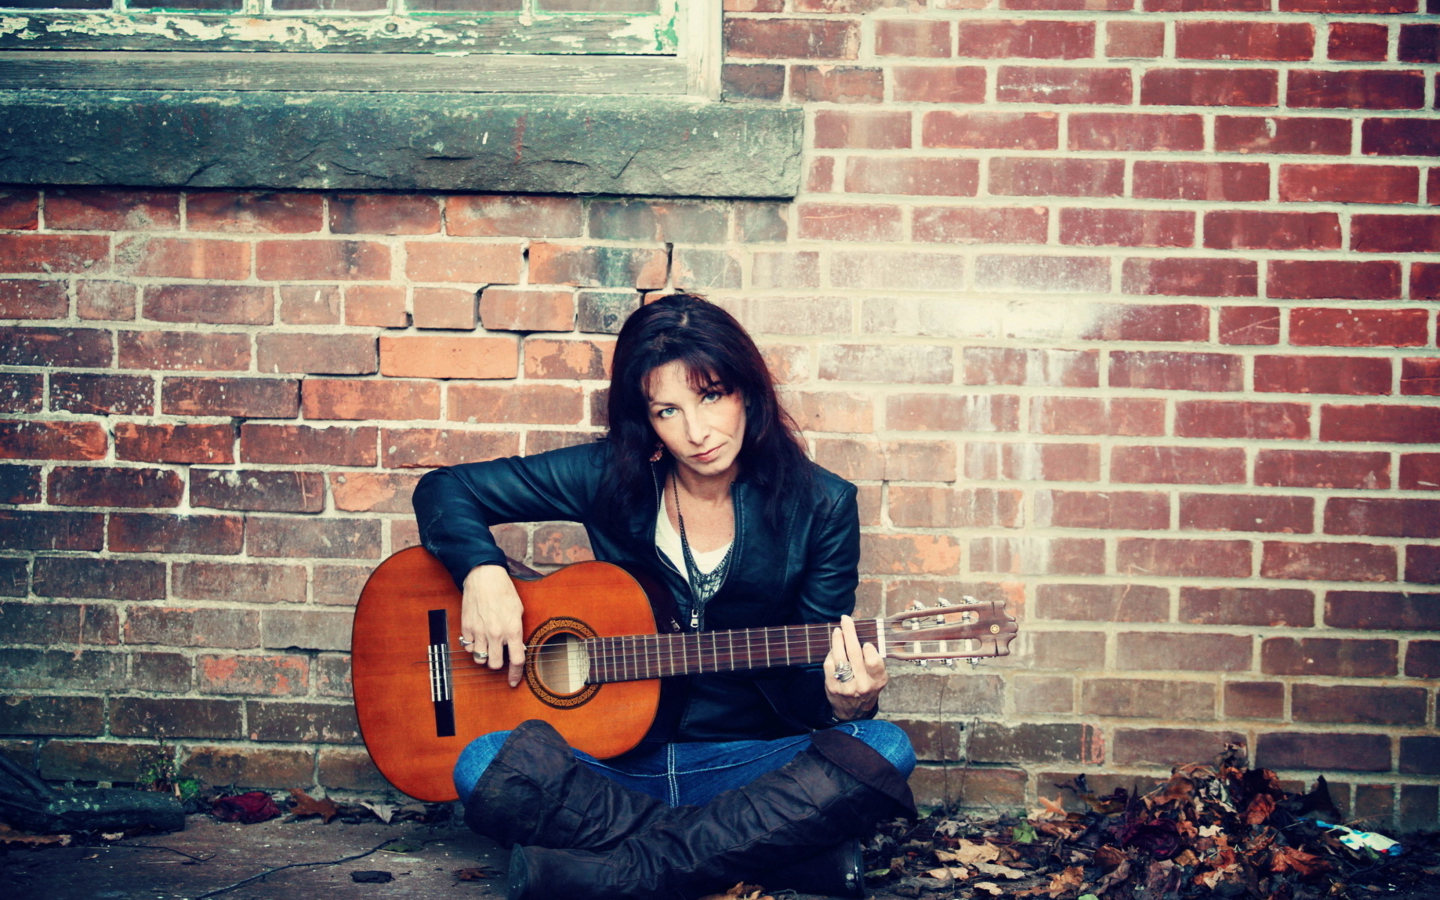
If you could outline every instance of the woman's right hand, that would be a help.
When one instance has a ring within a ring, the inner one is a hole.
[[[508,662],[508,680],[511,687],[518,686],[523,676],[525,649],[522,625],[523,604],[505,567],[497,565],[482,565],[472,569],[464,581],[461,617],[461,637],[477,663],[486,664],[492,669],[499,669]]]

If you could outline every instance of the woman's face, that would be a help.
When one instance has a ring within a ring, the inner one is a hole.
[[[702,477],[729,475],[741,449],[746,422],[743,399],[737,391],[726,393],[721,385],[707,385],[697,390],[691,387],[688,370],[681,361],[673,361],[651,371],[646,380],[650,421],[654,431],[679,465]]]

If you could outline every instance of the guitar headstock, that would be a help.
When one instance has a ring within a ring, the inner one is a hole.
[[[961,604],[942,603],[934,607],[921,607],[888,617],[882,620],[885,657],[903,660],[956,659],[964,658],[974,660],[1008,655],[1010,644],[1018,632],[1017,621],[1007,613],[1005,601],[979,601],[967,596]],[[951,646],[962,641],[962,646]]]

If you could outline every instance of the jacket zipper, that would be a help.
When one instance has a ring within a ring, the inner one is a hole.
[[[732,502],[732,516],[734,520],[734,534],[732,538],[732,553],[739,553],[740,527],[738,484],[731,484]],[[700,631],[705,603],[697,601],[691,588],[690,593],[690,604],[691,609],[690,624],[692,631]],[[663,511],[662,485],[656,477],[653,462],[651,466],[652,479],[656,492],[657,526],[659,516]],[[682,578],[690,590],[689,578],[679,571],[657,546],[653,547],[656,556],[661,559],[662,563]],[[651,538],[653,544],[653,528]]]

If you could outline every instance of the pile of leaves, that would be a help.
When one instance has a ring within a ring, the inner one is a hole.
[[[1440,874],[1434,839],[1412,844],[1401,857],[1346,846],[1329,824],[1341,821],[1322,777],[1308,794],[1287,793],[1271,770],[1246,768],[1243,748],[1231,747],[1214,763],[1177,768],[1168,780],[1146,794],[1120,789],[1100,797],[1089,789],[1083,776],[1056,787],[1062,793],[1022,819],[1009,817],[986,821],[934,814],[913,825],[903,821],[889,822],[867,846],[867,887],[908,897],[1047,898],[1051,900],[1127,900],[1213,897],[1264,900],[1308,900],[1368,897],[1378,883],[1393,897],[1397,887],[1418,886]],[[1083,812],[1066,811],[1066,791]]]

